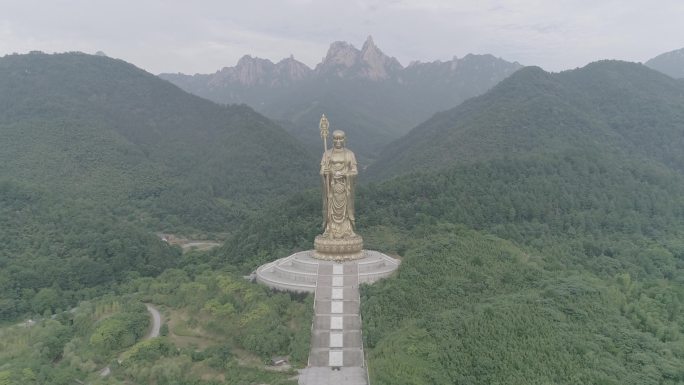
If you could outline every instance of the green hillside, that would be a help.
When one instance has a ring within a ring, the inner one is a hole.
[[[149,276],[158,275],[167,268],[176,266],[180,258],[180,250],[168,246],[147,229],[132,221],[127,221],[127,208],[114,211],[99,206],[96,200],[70,200],[24,184],[8,181],[0,181],[0,267],[0,320],[13,319],[21,315],[51,313],[60,309],[68,309],[80,300],[109,291],[113,285],[133,276]]]
[[[362,289],[362,316],[372,384],[602,383],[613,384],[629,383],[675,384],[684,379],[683,321],[684,287],[684,198],[684,177],[656,162],[642,162],[587,148],[558,154],[477,162],[449,168],[437,173],[414,174],[359,188],[357,221],[368,248],[404,256],[397,276]],[[226,262],[243,266],[244,271],[298,249],[308,249],[318,229],[319,195],[313,190],[269,207],[270,213],[254,217],[220,250]]]
[[[169,269],[157,277],[132,277],[113,291],[97,298],[81,302],[73,309],[56,313],[54,317],[35,317],[33,321],[0,326],[0,379],[4,384],[17,385],[41,384],[66,385],[77,383],[103,384],[190,384],[203,385],[264,383],[296,385],[296,371],[285,366],[276,371],[267,364],[272,356],[289,354],[292,365],[302,366],[307,360],[312,312],[312,297],[291,297],[248,282],[235,274],[213,270],[189,263],[182,269]],[[161,324],[159,337],[147,337],[152,321],[145,304],[151,302],[160,313]]]
[[[19,179],[70,195],[89,196],[101,194],[109,197],[142,202],[158,216],[166,217],[167,225],[187,225],[216,231],[236,217],[242,205],[253,206],[261,200],[290,191],[297,186],[313,182],[315,158],[283,130],[245,106],[220,106],[186,93],[171,84],[122,61],[102,57],[73,53],[55,55],[35,54],[6,56],[0,60],[0,89],[12,91],[0,94],[0,127],[5,138],[0,146],[0,159],[8,171],[4,176]]]
[[[388,145],[375,164],[370,166],[368,174],[372,177],[385,177],[408,172],[436,170],[458,162],[469,162],[496,158],[524,156],[528,154],[554,153],[566,149],[593,146],[597,151],[622,152],[657,160],[684,171],[684,159],[680,150],[684,145],[684,85],[641,65],[625,62],[603,61],[591,64],[581,69],[554,74],[547,73],[536,67],[529,67],[515,73],[481,97],[472,99],[453,109],[436,115],[400,139]]]
[[[684,232],[684,177],[654,162],[646,163],[593,152],[591,148],[557,155],[534,156],[524,160],[504,159],[459,166],[437,173],[396,178],[371,188],[368,197],[374,206],[369,219],[383,224],[381,247],[405,256],[397,277],[363,289],[362,312],[371,379],[376,384],[462,383],[481,384],[605,383],[610,384],[676,384],[684,379],[683,329],[684,271],[682,236]]]
[[[426,122],[385,153],[393,152],[392,162],[373,164],[374,172],[388,180],[368,184],[369,175],[358,185],[357,222],[367,247],[404,257],[396,277],[362,288],[362,318],[372,384],[547,384],[601,383],[606,384],[677,384],[684,381],[684,243],[684,178],[681,167],[682,105],[679,83],[641,66],[616,62],[600,62],[579,70],[555,75],[533,68],[522,70],[484,96]],[[271,215],[256,214],[227,242],[221,253],[226,262],[241,266],[244,271],[298,249],[308,249],[316,232],[320,207],[317,190],[269,206]]]
[[[684,147],[684,90],[682,84],[637,64],[600,61],[578,70],[551,75],[533,67],[521,70],[483,96],[431,119],[388,148],[369,173],[379,176],[396,175],[410,170],[415,173],[372,186],[368,195],[381,199],[369,208],[374,223],[406,229],[399,239],[385,236],[383,246],[406,256],[396,278],[363,289],[364,338],[369,350],[369,368],[373,384],[457,383],[484,384],[602,383],[607,384],[677,384],[684,380],[683,322],[684,274],[682,239],[684,232],[684,184],[682,154]]]
[[[155,233],[166,232],[206,236],[229,232],[264,201],[315,183],[316,158],[281,128],[245,106],[221,106],[186,93],[171,84],[122,61],[77,53],[48,55],[37,53],[0,57],[0,165],[0,225],[0,320],[72,307],[79,300],[99,294],[134,276],[153,276],[178,264],[181,251],[162,242]]]
[[[485,95],[436,116],[393,144],[359,182],[356,201],[358,230],[367,248],[401,256],[402,264],[394,277],[361,289],[364,340],[372,384],[681,384],[684,380],[684,168],[683,84],[634,63],[598,62],[578,70],[553,75],[532,67],[520,71]],[[187,134],[182,117],[168,118],[172,111],[185,111],[182,102],[163,112],[156,107],[163,94],[149,91],[150,98],[118,98],[124,117],[103,118],[109,106],[70,115],[66,110],[84,111],[82,93],[68,91],[69,98],[35,106],[8,98],[0,126],[10,139],[0,152],[9,171],[0,182],[0,317],[9,321],[21,315],[45,313],[37,329],[1,329],[4,364],[0,369],[0,379],[12,384],[39,380],[68,384],[77,378],[99,383],[292,383],[292,373],[264,372],[263,361],[276,354],[288,354],[300,364],[306,355],[311,299],[272,293],[239,278],[259,265],[310,247],[320,229],[320,191],[304,188],[313,184],[317,161],[290,142],[291,138],[246,107],[222,107],[182,94],[226,127],[198,124]],[[183,254],[156,239],[153,230],[167,227],[206,231],[236,223],[220,250]],[[167,337],[140,342],[142,301],[166,306]],[[126,63],[82,55],[29,55],[11,60],[101,60],[137,71]],[[138,104],[158,112],[172,129],[157,132],[149,111],[126,123]],[[93,300],[52,320],[48,315],[89,297]],[[148,89],[177,89],[141,73]],[[100,378],[98,369],[122,356],[109,378]],[[11,77],[23,73],[16,64]],[[43,80],[31,83],[36,91]]]
[[[368,165],[386,144],[420,122],[423,116],[429,116],[435,106],[424,106],[423,101],[407,92],[404,87],[389,81],[381,81],[375,82],[362,79],[341,79],[333,77],[325,80],[321,79],[305,81],[290,90],[288,94],[269,105],[260,109],[265,115],[285,122],[283,126],[296,137],[313,149],[319,150],[322,146],[317,124],[322,114],[326,114],[330,120],[332,129],[341,129],[347,134],[349,147],[355,149],[362,166]],[[421,115],[414,111],[421,108]],[[400,128],[398,122],[403,123]]]
[[[414,231],[415,243],[407,249],[399,273],[395,278],[364,289],[362,297],[365,342],[367,347],[370,377],[373,384],[493,384],[677,384],[684,380],[684,354],[681,325],[684,319],[681,309],[684,299],[680,266],[679,282],[656,277],[635,277],[623,271],[609,274],[568,263],[560,270],[545,254],[518,248],[508,242],[453,226],[432,226],[426,235]],[[671,263],[680,258],[671,254],[672,248],[651,251],[668,259]]]

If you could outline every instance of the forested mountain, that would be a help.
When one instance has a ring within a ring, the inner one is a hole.
[[[657,56],[644,63],[647,66],[674,78],[684,79],[684,48],[672,51]]]
[[[684,142],[684,91],[680,82],[637,64],[606,61],[554,75],[533,67],[522,69],[485,94],[437,115],[394,143],[358,182],[356,222],[368,248],[400,256],[403,261],[395,277],[361,288],[364,343],[372,384],[679,384],[684,382]],[[81,54],[47,55],[8,56],[0,60],[0,88],[14,91],[0,102],[0,165],[0,318],[13,320],[20,315],[46,313],[38,328],[0,329],[0,358],[10,362],[0,368],[0,380],[10,383],[73,383],[75,378],[101,383],[286,383],[295,373],[276,374],[245,365],[246,357],[257,355],[257,361],[288,352],[299,363],[306,356],[311,300],[273,293],[240,279],[260,264],[312,246],[313,237],[320,232],[320,190],[304,188],[313,184],[317,161],[283,131],[247,107],[222,107],[189,95],[125,63]],[[157,240],[152,231],[166,226],[207,232],[232,222],[239,223],[219,250],[185,254]],[[166,337],[135,343],[145,326],[141,301],[164,305],[170,320]],[[51,319],[48,315],[88,297],[93,300]],[[343,83],[346,65],[327,68]],[[368,68],[363,66],[354,81],[370,83]],[[101,377],[97,369],[112,361],[112,377]],[[389,75],[393,60],[379,60]],[[353,57],[353,46],[338,46]],[[262,210],[249,210],[256,202],[263,202]]]
[[[72,199],[25,182],[9,180],[4,174],[0,180],[0,276],[0,321],[10,320],[25,314],[50,314],[60,309],[64,310],[73,306],[80,300],[102,294],[112,289],[108,285],[122,281],[132,276],[151,276],[159,274],[167,268],[176,266],[180,258],[180,251],[160,241],[150,230],[143,227],[138,221],[130,220],[133,210],[129,207],[105,201],[100,197]]]
[[[315,185],[316,158],[285,131],[246,106],[221,106],[189,94],[170,84],[123,61],[77,53],[51,55],[33,53],[26,55],[10,55],[0,60],[0,165],[0,319],[11,318],[31,311],[39,313],[73,305],[76,300],[96,294],[107,285],[138,275],[155,275],[178,263],[180,251],[162,242],[154,233],[160,231],[194,233],[227,232],[263,201],[307,185]]]
[[[487,55],[469,55],[446,62],[412,63],[405,68],[394,58],[384,54],[369,37],[360,50],[345,42],[334,42],[325,57],[313,70],[290,57],[275,64],[267,60],[247,56],[242,58],[235,67],[227,67],[211,75],[160,74],[162,78],[169,80],[187,91],[220,103],[245,103],[278,122],[316,151],[320,146],[315,124],[323,112],[329,117],[333,126],[347,131],[350,142],[364,163],[368,163],[387,142],[400,136],[438,111],[450,108],[473,96],[481,94],[522,66]]]
[[[573,148],[592,147],[595,151],[625,153],[658,161],[684,171],[684,84],[638,64],[613,61],[602,61],[590,64],[583,68],[555,74],[547,73],[536,67],[529,67],[519,71],[482,96],[472,99],[453,109],[438,114],[414,129],[407,135],[389,145],[369,170],[371,177],[385,177],[408,172],[436,170],[460,162],[472,162],[498,158],[524,156],[531,154],[554,153]]]
[[[245,106],[220,106],[182,91],[176,87],[125,62],[104,57],[79,54],[44,55],[45,54],[9,55],[0,60],[0,87],[5,90],[0,97],[0,122],[4,138],[0,154],[6,172],[4,176],[19,179],[73,196],[99,194],[141,201],[152,200],[179,215],[183,222],[206,228],[217,223],[211,223],[215,214],[230,215],[227,209],[246,204],[255,204],[266,197],[289,191],[295,186],[313,182],[315,156],[309,155],[297,141],[267,119]]]
[[[466,163],[434,173],[412,174],[359,188],[357,220],[367,247],[403,256],[397,276],[362,289],[362,314],[371,381],[379,384],[528,383],[616,383],[675,384],[684,378],[683,309],[684,301],[684,199],[684,177],[660,164],[598,151],[590,146],[558,153]],[[228,263],[249,269],[293,250],[311,248],[311,239],[318,231],[319,193],[312,191],[268,207],[268,211],[251,219],[221,250]]]
[[[542,384],[547,383],[676,384],[684,380],[684,243],[684,177],[682,171],[682,88],[673,79],[636,64],[605,61],[581,69],[552,75],[537,68],[522,69],[486,94],[434,117],[388,149],[372,171],[388,180],[370,184],[368,176],[359,182],[356,219],[367,246],[404,257],[396,276],[362,289],[362,315],[371,382],[375,384]],[[318,230],[319,194],[313,190],[268,207],[268,213],[255,214],[222,248],[223,259],[247,271],[271,258],[309,247]]]

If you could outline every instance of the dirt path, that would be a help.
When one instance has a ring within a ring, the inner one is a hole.
[[[156,234],[165,242],[169,243],[171,245],[177,245],[182,248],[183,252],[187,252],[191,250],[206,251],[211,249],[222,245],[222,243],[216,240],[198,240],[188,239],[181,236],[175,234],[163,233]]]
[[[205,241],[192,241],[187,243],[181,244],[183,251],[188,251],[194,249],[200,251],[205,251],[217,247],[221,246],[221,244],[217,242]]]

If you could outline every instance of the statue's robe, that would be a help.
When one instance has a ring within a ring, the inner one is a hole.
[[[355,179],[358,173],[356,160],[353,151],[344,148],[338,149],[331,149],[323,154],[320,173],[322,178],[323,188],[323,215],[324,237],[336,239],[345,238],[355,235],[354,199]]]

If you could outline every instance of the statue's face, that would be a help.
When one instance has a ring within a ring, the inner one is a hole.
[[[344,145],[345,140],[345,136],[343,135],[334,135],[333,138],[333,144],[334,148],[339,149],[343,147]]]

